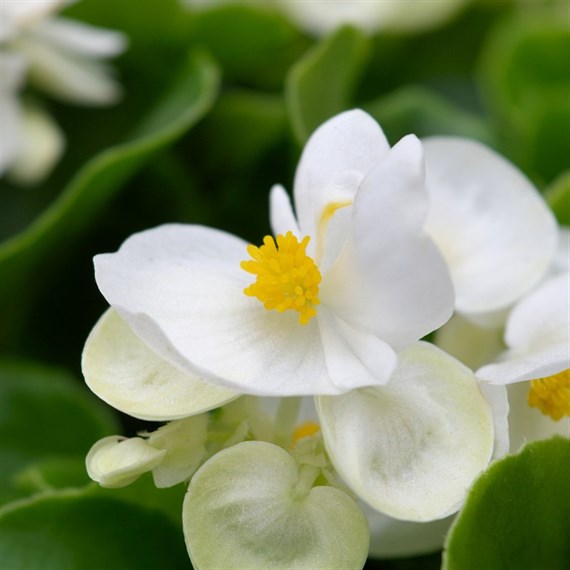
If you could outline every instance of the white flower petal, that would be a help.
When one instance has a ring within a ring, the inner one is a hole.
[[[78,55],[104,58],[118,55],[124,51],[127,43],[125,35],[116,31],[96,27],[80,22],[64,18],[54,18],[43,22],[33,29],[34,36],[62,50]]]
[[[23,59],[10,53],[0,53],[0,172],[1,176],[17,156],[21,148],[21,109],[17,94],[23,82],[26,67]]]
[[[528,406],[528,395],[530,388],[530,382],[520,382],[507,386],[510,409],[509,417],[510,437],[510,451],[516,454],[525,443],[536,440],[546,439],[555,435],[570,437],[570,417],[564,417],[557,421],[542,413],[536,408]]]
[[[112,75],[112,70],[105,64],[96,60],[65,51],[31,36],[26,36],[18,39],[17,49],[29,60],[29,73],[30,81],[52,95],[66,101],[88,105],[104,105],[116,102],[121,94],[121,87]]]
[[[455,512],[463,501],[466,491],[478,474],[487,467],[493,450],[493,425],[490,407],[481,394],[473,373],[457,361],[432,345],[419,342],[399,354],[399,364],[388,385],[357,390],[337,397],[318,396],[316,402],[326,448],[338,473],[357,495],[376,509],[395,518],[420,522],[442,518]]]
[[[209,417],[207,413],[170,422],[151,434],[148,440],[149,445],[157,449],[165,450],[166,452],[161,462],[153,470],[153,478],[155,485],[159,488],[167,488],[190,479],[205,458],[207,453],[206,448],[207,432]]]
[[[321,125],[312,135],[306,145],[297,168],[294,185],[294,193],[295,205],[300,228],[305,235],[316,236],[319,223],[324,208],[329,204],[352,200],[361,179],[389,151],[389,145],[378,123],[370,116],[359,110],[352,110],[340,114]],[[346,179],[348,170],[352,176]]]
[[[368,531],[365,519],[354,500],[341,490],[332,487],[307,485],[294,459],[282,448],[266,442],[250,441],[220,452],[202,466],[192,479],[183,504],[183,525],[187,547],[194,567],[203,569],[278,570],[290,569],[303,570],[359,569],[363,567],[368,550]]]
[[[552,263],[551,270],[553,274],[570,271],[570,228],[562,225],[559,229],[559,235],[558,246]]]
[[[138,437],[127,439],[120,436],[110,436],[100,440],[92,446],[86,458],[86,466],[89,477],[104,487],[111,488],[125,487],[135,481],[141,475],[157,466],[164,458],[166,451],[153,448],[144,440]]]
[[[117,409],[134,417],[155,421],[175,419],[197,414],[220,406],[236,398],[237,394],[205,383],[195,376],[179,371],[148,348],[129,328],[116,312],[110,309],[102,316],[87,339],[82,358],[82,369],[87,385],[99,397]]]
[[[46,177],[51,171],[62,155],[65,145],[64,135],[59,127],[48,113],[44,112],[41,108],[28,104],[22,110],[20,125],[20,147],[10,166],[9,178],[22,185],[31,185]]]
[[[12,39],[17,36],[20,32],[30,28],[66,4],[68,0],[3,0],[0,4],[0,40],[4,41]]]
[[[344,320],[355,327],[369,331],[393,346],[401,346],[415,341],[443,324],[451,315],[453,308],[453,291],[447,267],[435,245],[423,232],[422,226],[427,209],[427,195],[423,182],[423,166],[421,145],[416,137],[410,136],[401,140],[362,182],[353,205],[353,235],[336,261],[323,278],[321,290],[321,303],[330,307]]]
[[[493,383],[504,384],[550,376],[570,367],[570,350],[569,327],[570,310],[569,305],[570,286],[568,272],[550,279],[533,292],[521,300],[514,308],[509,317],[505,334],[505,341],[509,349],[497,363],[484,366],[477,371],[477,375],[480,379]]]
[[[271,188],[269,200],[270,204],[270,221],[272,230],[274,235],[284,235],[289,231],[302,240],[302,238],[292,206],[291,201],[285,189],[280,185],[276,185]]]
[[[396,366],[397,355],[390,346],[375,336],[350,326],[323,307],[319,312],[318,319],[328,372],[333,383],[341,392],[365,386],[386,384]]]
[[[506,455],[509,451],[510,446],[509,435],[509,404],[506,386],[501,386],[482,383],[479,383],[479,387],[484,397],[489,404],[492,412],[494,428],[494,446],[492,460],[499,459]]]
[[[0,123],[1,127],[0,132],[0,175],[2,175],[18,155],[21,147],[21,109],[17,98],[2,92],[0,95]]]
[[[464,313],[488,312],[507,307],[536,284],[548,267],[556,248],[557,232],[554,217],[534,187],[515,167],[493,151],[477,142],[453,137],[435,137],[424,140],[427,181],[431,203],[427,229],[438,245],[449,264],[455,288],[457,310]]]
[[[373,509],[364,502],[359,505],[367,518],[370,531],[370,540],[369,557],[378,558],[410,557],[437,551],[441,549],[446,535],[454,517],[449,517],[439,520],[423,523],[398,520],[383,514]]]
[[[306,395],[317,393],[339,393],[328,378],[317,322],[314,318],[305,327],[299,324],[296,311],[281,313],[265,310],[258,300],[245,295],[242,290],[253,281],[252,276],[240,268],[240,261],[247,259],[246,242],[227,233],[198,226],[167,225],[131,236],[116,254],[99,255],[95,258],[96,278],[100,289],[110,303],[128,323],[132,330],[163,358],[182,370],[203,377],[205,381],[244,393],[275,396]]]

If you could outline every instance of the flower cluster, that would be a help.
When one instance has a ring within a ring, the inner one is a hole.
[[[121,91],[110,69],[99,60],[118,55],[124,51],[126,42],[123,34],[94,27],[62,17],[58,17],[54,14],[71,2],[67,0],[3,0],[0,6],[0,72],[2,79],[0,90],[0,119],[2,126],[0,150],[0,176],[7,172],[11,178],[21,183],[34,183],[47,175],[61,155],[64,145],[64,136],[52,118],[34,98],[22,93],[26,83],[65,102],[87,105],[105,105],[113,103],[120,97]]]
[[[421,140],[410,134],[391,148],[377,122],[359,109],[337,115],[317,129],[305,147],[294,180],[294,208],[284,187],[275,186],[270,193],[270,218],[274,236],[266,236],[259,248],[223,231],[192,225],[166,225],[131,236],[116,253],[95,257],[97,286],[111,306],[89,335],[83,355],[83,370],[88,387],[112,406],[137,418],[170,422],[157,430],[129,440],[116,435],[96,443],[87,459],[89,474],[104,486],[123,486],[150,470],[158,487],[190,481],[182,512],[188,552],[196,568],[331,568],[361,568],[368,554],[403,554],[406,535],[420,533],[419,551],[441,542],[448,517],[460,508],[470,485],[492,460],[509,450],[507,384],[524,383],[531,392],[525,410],[553,423],[568,414],[568,265],[555,262],[561,230],[533,185],[507,161],[477,142],[448,136]],[[435,330],[435,344],[421,340]]]

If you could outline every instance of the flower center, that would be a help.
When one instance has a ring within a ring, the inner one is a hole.
[[[292,442],[291,447],[294,448],[299,441],[307,437],[317,434],[320,430],[320,425],[312,421],[307,421],[297,427],[294,432],[292,438]]]
[[[553,420],[558,421],[564,416],[570,416],[570,369],[565,370],[552,376],[531,381],[531,387],[528,394],[528,402],[531,407],[536,407],[544,414],[550,416]]]
[[[299,322],[304,325],[317,314],[314,306],[319,304],[318,294],[321,275],[313,259],[306,255],[305,251],[310,238],[306,235],[300,243],[291,231],[284,236],[278,234],[276,241],[270,236],[265,236],[263,245],[259,247],[250,244],[246,249],[253,259],[241,262],[242,269],[257,276],[255,283],[243,290],[245,294],[256,298],[263,303],[264,307],[269,310],[275,309],[280,312],[287,310],[295,310],[299,312]]]

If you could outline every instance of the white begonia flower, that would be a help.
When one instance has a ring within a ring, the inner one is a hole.
[[[455,137],[431,137],[422,141],[425,149],[426,175],[430,206],[426,229],[439,247],[449,266],[456,294],[456,311],[470,318],[483,320],[487,314],[505,310],[540,282],[548,268],[556,251],[558,236],[557,225],[553,215],[538,192],[527,178],[501,156],[478,142]]]
[[[501,328],[483,328],[456,315],[437,333],[436,343],[474,369],[483,389],[487,391],[507,386],[510,411],[508,417],[510,437],[510,450],[515,453],[525,442],[560,435],[570,436],[570,356],[568,327],[570,322],[568,270],[561,261],[556,255],[547,280],[517,303],[509,314],[503,341]],[[567,247],[567,242],[562,242],[562,248]]]
[[[182,4],[189,7],[199,9],[211,8],[225,4],[250,4],[280,10],[308,32],[318,35],[323,35],[345,24],[350,24],[358,27],[367,32],[372,33],[378,30],[389,30],[403,32],[409,32],[425,30],[443,23],[460,11],[470,0],[264,0],[181,0]]]
[[[53,121],[36,107],[21,106],[18,99],[25,82],[65,101],[86,105],[106,105],[116,102],[122,93],[111,69],[100,60],[118,55],[124,51],[126,43],[124,35],[118,32],[98,28],[60,17],[54,14],[71,2],[52,0],[3,0],[0,6],[0,61],[18,60],[18,82],[13,81],[11,71],[1,62],[2,80],[0,110],[3,131],[0,152],[0,175],[8,169],[14,180],[24,183],[34,182],[46,175],[60,157],[63,147],[63,136]],[[21,72],[25,68],[25,79]]]
[[[0,52],[0,122],[1,126],[0,133],[0,175],[4,172],[13,160],[17,157],[21,142],[20,124],[21,118],[21,108],[18,96],[18,92],[23,83],[25,71],[25,63],[22,58],[11,54]]]
[[[421,341],[399,353],[398,365],[389,384],[355,390],[339,396],[317,396],[316,404],[325,446],[335,469],[354,493],[376,510],[397,519],[421,522],[443,518],[457,511],[476,476],[485,469],[491,459],[494,446],[494,435],[492,411],[482,394],[472,371],[433,345]]]
[[[361,386],[386,384],[396,364],[395,348],[406,346],[443,324],[450,316],[454,302],[448,270],[434,243],[422,231],[428,207],[421,143],[413,136],[407,136],[391,149],[377,123],[360,110],[342,113],[322,125],[307,143],[295,177],[296,219],[283,187],[274,187],[271,194],[271,221],[278,240],[267,235],[259,249],[225,232],[194,225],[166,225],[131,236],[116,253],[95,256],[96,282],[107,300],[148,347],[173,366],[210,384],[247,394],[278,396],[314,394],[339,394]],[[252,259],[245,261],[248,251]]]

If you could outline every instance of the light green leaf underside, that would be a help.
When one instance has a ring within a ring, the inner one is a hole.
[[[352,498],[338,489],[330,487],[315,487],[303,496],[296,496],[295,488],[299,480],[299,471],[296,463],[288,453],[275,445],[263,442],[245,442],[219,453],[202,466],[192,480],[184,503],[183,520],[187,546],[194,566],[199,570],[247,569],[348,570],[362,568],[368,551],[368,530],[365,518]]]
[[[358,29],[349,27],[342,27],[303,56],[291,69],[287,78],[285,95],[287,108],[293,131],[299,143],[304,144],[312,132],[327,119],[348,108],[354,85],[360,73],[369,48],[368,41]]]
[[[147,509],[139,505],[100,496],[92,496],[88,490],[80,491],[67,490],[15,503],[0,511],[0,531],[2,535],[2,547],[0,551],[0,567],[12,570],[62,570],[66,569],[97,570],[131,570],[166,568],[185,568],[189,566],[187,556],[180,531],[167,516],[156,510]]]
[[[219,78],[217,69],[210,59],[199,53],[194,53],[188,58],[172,88],[161,102],[126,142],[101,152],[86,164],[52,204],[24,231],[10,238],[0,245],[0,259],[3,268],[0,292],[6,300],[7,293],[25,282],[41,260],[43,252],[57,247],[62,251],[81,233],[97,220],[97,216],[105,205],[127,180],[153,156],[179,138],[209,110],[217,92]]]
[[[6,501],[20,494],[11,487],[11,478],[17,472],[44,459],[53,458],[83,458],[94,441],[119,430],[119,426],[109,412],[94,398],[84,391],[79,383],[63,370],[24,363],[5,361],[0,363],[0,434],[2,501]]]
[[[530,443],[517,455],[508,457],[494,464],[473,486],[467,501],[448,538],[444,560],[444,570],[478,570],[489,567],[495,570],[553,568],[566,568],[570,566],[570,544],[567,539],[570,526],[570,440],[558,437],[550,440]]]

